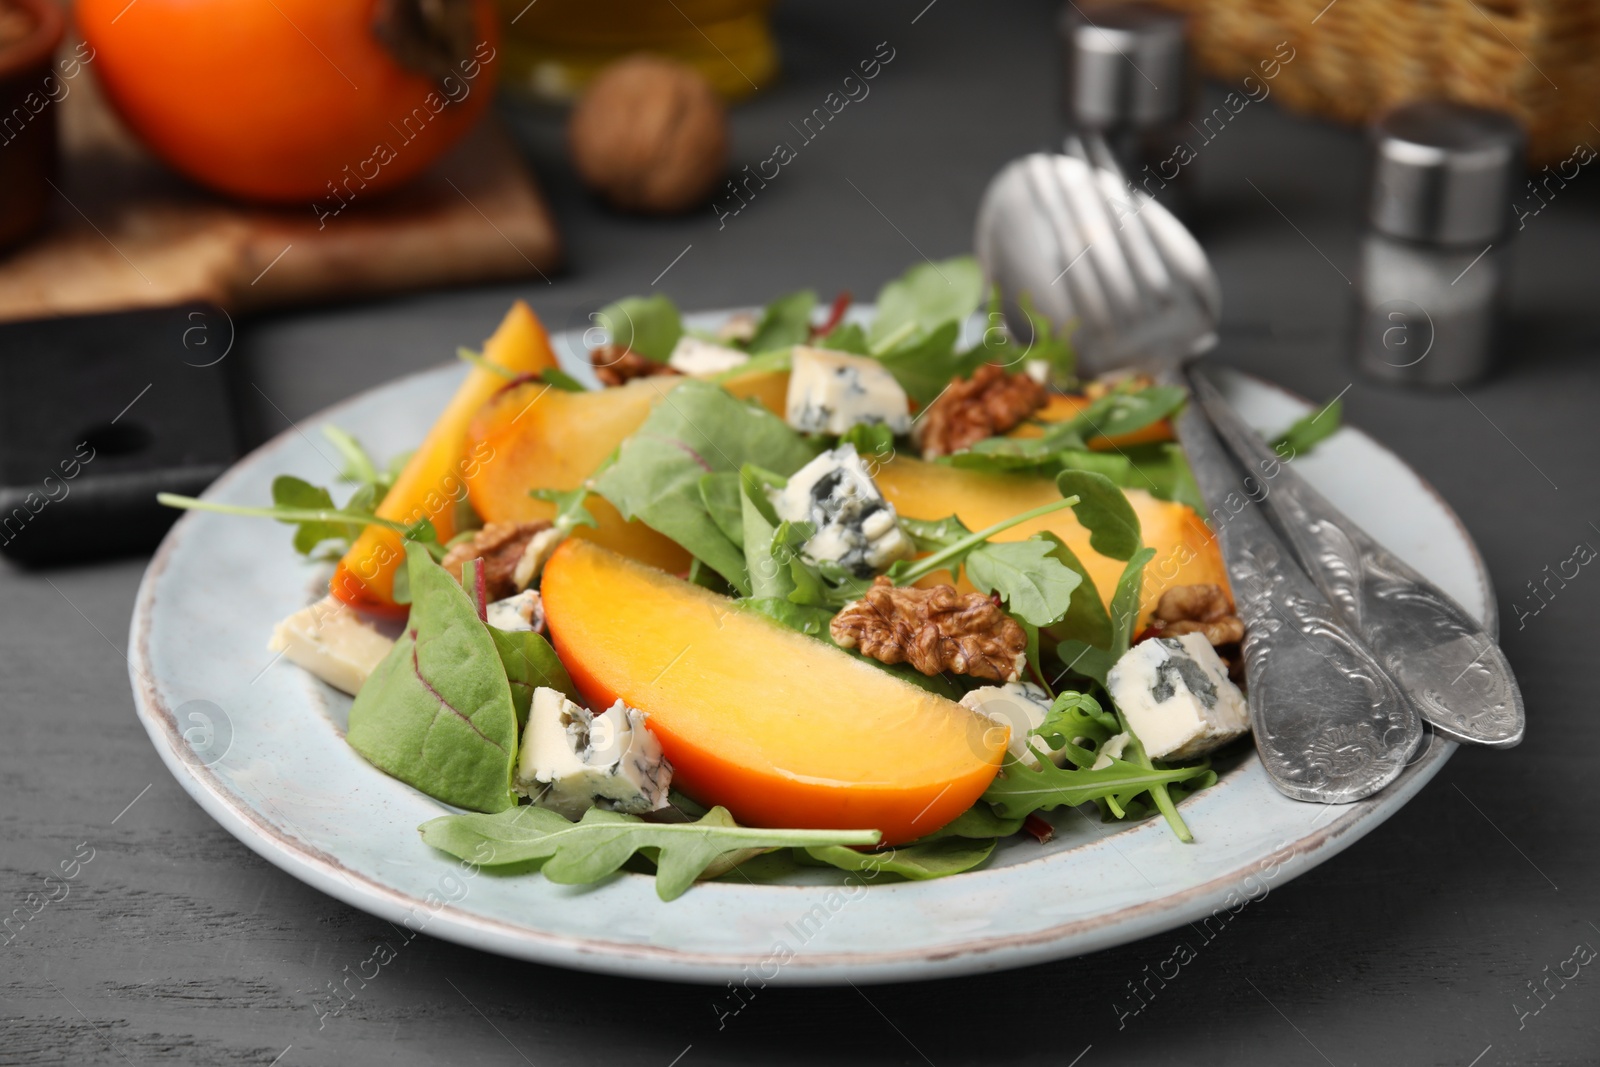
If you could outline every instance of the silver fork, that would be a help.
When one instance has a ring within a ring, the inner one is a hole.
[[[1197,404],[1188,404],[1178,419],[1177,431],[1210,514],[1247,633],[1244,650],[1252,727],[1263,765],[1277,789],[1296,799],[1329,803],[1351,802],[1378,791],[1397,777],[1420,743],[1422,728],[1416,708],[1304,571],[1269,522]],[[1185,228],[1159,205],[1112,174],[1066,156],[1034,155],[1013,163],[992,183],[979,216],[977,248],[990,277],[999,283],[1008,308],[1019,305],[1022,291],[1057,290],[1035,301],[1057,322],[1080,320],[1075,338],[1086,366],[1096,372],[1134,365],[1176,384],[1183,363],[1213,346],[1221,293],[1204,254]]]

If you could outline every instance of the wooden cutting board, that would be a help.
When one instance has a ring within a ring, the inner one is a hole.
[[[536,181],[493,116],[416,181],[399,191],[352,204],[321,227],[308,204],[295,210],[254,207],[226,201],[177,176],[140,147],[109,109],[86,67],[60,105],[62,163],[50,226],[39,237],[0,259],[0,321],[204,301],[238,312],[434,286],[549,274],[561,259],[559,235]]]

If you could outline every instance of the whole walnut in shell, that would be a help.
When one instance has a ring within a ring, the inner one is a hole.
[[[726,109],[707,80],[689,66],[661,57],[642,54],[621,59],[602,70],[585,91],[572,113],[568,132],[571,154],[581,178],[594,191],[618,209],[659,214],[679,212],[703,202],[726,171],[728,150]]]

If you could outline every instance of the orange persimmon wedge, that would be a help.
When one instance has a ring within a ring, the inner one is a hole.
[[[897,456],[882,465],[875,476],[880,491],[902,516],[932,520],[954,514],[970,529],[979,530],[1023,511],[1061,499],[1054,479],[1032,475],[995,473],[925,462],[906,456]],[[1144,544],[1156,548],[1156,555],[1145,568],[1139,627],[1145,626],[1163,590],[1176,585],[1211,583],[1230,588],[1217,543],[1202,518],[1188,505],[1160,500],[1141,490],[1127,489],[1125,493],[1140,521]],[[1079,558],[1103,598],[1108,604],[1125,564],[1096,553],[1089,545],[1089,533],[1068,508],[1015,527],[996,536],[997,541],[1022,540],[1044,530],[1058,535]],[[933,576],[948,582],[948,574]]]
[[[1016,438],[1029,438],[1041,436],[1045,430],[1037,422],[1064,422],[1074,417],[1092,402],[1087,396],[1050,393],[1045,406],[1033,414],[1030,421],[1025,421],[1006,435]],[[1147,443],[1169,441],[1174,439],[1173,427],[1168,420],[1161,420],[1132,433],[1106,438],[1095,438],[1087,446],[1094,451],[1107,451],[1126,446]]]
[[[377,516],[408,525],[427,517],[432,522],[442,543],[456,534],[456,506],[466,496],[466,484],[492,454],[468,447],[467,432],[472,418],[488,399],[507,385],[505,376],[483,367],[473,367],[376,510]],[[398,532],[370,525],[363,531],[340,562],[330,587],[333,594],[349,605],[380,614],[403,617],[408,608],[394,603],[393,576],[406,559]],[[527,304],[517,301],[484,346],[483,359],[515,374],[533,374],[558,366],[545,330]]]
[[[467,480],[469,500],[484,522],[510,521],[521,522],[554,518],[556,504],[530,496],[532,489],[572,490],[582,484],[629,434],[637,430],[655,403],[682,379],[649,377],[599,391],[567,392],[534,381],[500,392],[473,418],[468,434],[469,450],[489,456]],[[680,572],[689,568],[690,556],[672,541],[639,522],[626,520],[604,499],[591,493],[585,503],[599,527],[579,527],[575,534],[667,571]]]
[[[674,770],[674,784],[701,803],[725,805],[742,824],[771,827],[878,829],[887,843],[903,843],[936,830],[969,808],[993,779],[1005,748],[1007,731],[966,708],[894,677],[815,638],[787,629],[725,598],[582,540],[567,539],[544,569],[542,596],[553,643],[578,689],[595,710],[620,699],[644,711]]]

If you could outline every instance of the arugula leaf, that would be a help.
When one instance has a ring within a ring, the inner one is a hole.
[[[547,384],[559,390],[569,392],[587,392],[587,388],[575,378],[558,368],[550,367],[539,372],[538,378]]]
[[[1065,806],[1074,807],[1092,800],[1148,791],[1199,777],[1210,769],[1206,765],[1168,769],[1145,768],[1122,760],[1112,760],[1112,766],[1100,770],[1059,768],[1046,759],[1034,769],[1007,753],[1000,773],[981,797],[993,805],[1002,816],[1014,818]]]
[[[632,816],[591,807],[576,824],[547,809],[527,806],[493,815],[457,814],[429,820],[418,829],[426,843],[458,858],[489,867],[541,861],[544,877],[559,884],[590,884],[616,873],[634,854],[647,849],[656,850],[656,893],[667,902],[681,895],[718,860],[729,853],[753,849],[876,844],[882,836],[875,830],[849,831],[745,828],[737,825],[724,807],[714,807],[698,821],[683,823],[649,823]]]
[[[967,559],[969,554],[997,534],[1031,520],[1076,504],[1076,498],[1068,497],[1017,514],[974,533],[969,533],[940,547],[930,555],[914,561],[899,561],[889,569],[888,576],[897,585],[908,585],[929,574],[948,569],[953,570]],[[952,517],[940,522],[960,524]]]
[[[914,843],[878,852],[865,853],[843,846],[812,846],[799,851],[797,858],[803,863],[807,860],[848,871],[896,874],[909,880],[926,880],[958,874],[975,868],[988,859],[996,846],[996,839],[981,840],[952,836],[921,843]]]
[[[1130,558],[1118,582],[1111,601],[1109,613],[1112,625],[1111,641],[1109,649],[1113,662],[1127,652],[1130,647],[1140,608],[1143,569],[1156,554],[1156,549],[1152,547],[1143,547]]]
[[[949,321],[962,322],[977,309],[983,298],[982,271],[972,256],[960,256],[937,262],[926,262],[915,265],[899,278],[887,283],[876,296],[877,312],[867,335],[875,347],[893,334],[909,326],[912,334],[928,332]]]
[[[1168,824],[1180,841],[1190,844],[1193,840],[1192,833],[1177,810],[1175,803],[1167,789],[1167,783],[1162,783],[1149,790],[1156,807],[1161,811]],[[1127,765],[1138,766],[1155,773],[1153,762],[1147,755],[1141,741],[1128,724],[1119,708],[1116,713],[1120,728],[1130,736],[1125,752],[1128,756]],[[1193,767],[1180,769],[1209,774],[1209,762]],[[1190,774],[1186,779],[1179,779],[1188,783],[1201,774]],[[1206,784],[1211,784],[1217,779],[1211,774]],[[1192,786],[1191,790],[1201,788],[1205,786]]]
[[[1341,429],[1342,399],[1336,398],[1318,412],[1307,413],[1271,440],[1271,447],[1281,457],[1291,459],[1311,451],[1315,446]]]
[[[292,512],[322,511],[327,512],[337,511],[328,490],[311,484],[295,476],[279,474],[272,483],[272,493],[274,504],[277,508]],[[296,526],[293,542],[294,549],[302,555],[310,555],[321,542],[332,540],[348,541],[359,534],[359,526],[337,521],[297,520],[285,518],[278,520]]]
[[[1044,532],[1035,536],[1047,541],[1053,546],[1051,556],[1078,576],[1079,584],[1063,617],[1049,627],[1050,635],[1058,641],[1074,637],[1098,648],[1109,647],[1111,639],[1111,624],[1109,615],[1094,582],[1081,561],[1069,546],[1053,533]]]
[[[901,516],[899,521],[903,531],[909,536],[919,551],[933,551],[949,547],[971,536],[971,532],[954,514],[938,520],[924,520]]]
[[[552,521],[554,526],[569,533],[580,526],[598,527],[598,522],[585,505],[591,490],[583,485],[573,490],[560,490],[544,488],[538,488],[528,491],[532,498],[556,503],[557,511]]]
[[[1072,506],[1078,521],[1090,531],[1090,545],[1096,552],[1109,558],[1127,561],[1141,545],[1141,535],[1139,519],[1122,491],[1103,475],[1089,471],[1069,470],[1058,475],[1056,481],[1059,491],[1065,496],[1075,496],[1079,501]]]
[[[893,430],[885,423],[857,423],[839,437],[838,446],[852,445],[868,468],[869,473],[873,473],[875,462],[886,462],[895,455]]]
[[[1019,298],[1019,307],[1028,325],[1029,336],[1017,339],[1026,346],[1022,359],[1043,361],[1050,367],[1050,380],[1059,385],[1066,385],[1075,379],[1076,355],[1070,340],[1071,324],[1057,332],[1049,318],[1036,310],[1029,293],[1023,292]]]
[[[816,347],[830,350],[847,352],[865,356],[870,354],[870,347],[866,333],[858,323],[842,322],[831,331],[814,342]]]
[[[968,555],[965,565],[967,578],[982,592],[1000,594],[1010,612],[1034,627],[1047,626],[1059,621],[1067,612],[1082,578],[1053,555],[1058,543],[1033,536],[1026,540],[981,545]]]
[[[814,449],[778,418],[758,406],[745,404],[711,382],[689,379],[664,395],[637,432],[623,441],[614,462],[593,479],[596,490],[628,518],[637,518],[671,539],[719,573],[745,596],[751,589],[742,546],[731,540],[713,519],[700,492],[700,478],[707,473],[738,470],[742,463],[751,463],[787,476],[814,457]]]
[[[662,294],[649,297],[630,297],[608,304],[596,314],[597,321],[608,333],[612,344],[632,351],[656,362],[666,362],[683,332],[680,315],[673,302]]]
[[[1097,700],[1089,694],[1066,690],[1055,698],[1043,721],[1028,733],[1030,737],[1037,736],[1053,751],[1075,743],[1075,739],[1087,737],[1098,746],[1120,731],[1119,721],[1115,715],[1105,711]]]
[[[501,364],[489,360],[476,350],[463,346],[458,346],[456,350],[457,358],[477,368],[509,381],[517,377],[517,373]]]
[[[1152,385],[1141,389],[1114,389],[1085,407],[1070,422],[1087,441],[1099,438],[1113,438],[1137,432],[1171,415],[1181,407],[1187,398],[1187,391],[1181,386]]]
[[[359,485],[376,484],[380,482],[380,474],[372,457],[354,436],[334,424],[326,423],[321,428],[323,435],[343,456],[345,464],[338,477],[342,481]]]
[[[346,739],[353,748],[376,767],[439,800],[476,811],[498,812],[516,805],[509,783],[517,752],[517,714],[499,650],[464,589],[416,543],[406,543],[412,604],[406,631],[363,686],[350,709]]]
[[[408,525],[382,518],[364,511],[323,506],[327,493],[293,476],[279,476],[299,485],[286,483],[283,491],[286,499],[316,500],[315,506],[276,505],[267,507],[228,504],[163,492],[156,495],[157,504],[173,508],[270,519],[297,526],[311,525],[314,533],[305,535],[307,539],[330,529],[339,530],[332,538],[345,538],[350,531],[374,524],[399,533],[407,539],[427,541],[442,554],[442,548],[436,544],[436,531],[427,519]],[[318,536],[312,547],[328,538]],[[296,544],[304,543],[297,529]]]
[[[763,353],[777,349],[784,349],[806,342],[810,336],[811,316],[816,304],[816,294],[810,290],[802,290],[779,298],[768,304],[747,348],[751,353]]]

